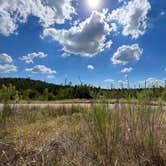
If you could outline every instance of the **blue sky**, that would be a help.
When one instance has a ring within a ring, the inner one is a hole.
[[[146,79],[149,84],[156,83],[162,84],[166,77],[166,0],[73,0],[60,0],[56,1],[50,0],[2,0],[0,3],[0,77],[29,77],[59,84],[64,83],[66,79],[74,84],[79,84],[79,77],[85,83],[97,86],[108,87],[113,83],[118,87],[122,81],[125,83],[127,75],[132,86],[137,85]]]

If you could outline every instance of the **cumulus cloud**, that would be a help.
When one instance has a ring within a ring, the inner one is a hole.
[[[72,4],[71,0],[24,0],[0,0],[0,20],[1,24],[0,29],[0,33],[6,36],[8,36],[16,32],[17,28],[20,23],[25,23],[27,20],[29,16],[35,16],[39,18],[39,20],[40,24],[44,27],[48,27],[56,23],[61,24],[65,22],[65,20],[70,19],[72,14],[75,14],[75,10]]]
[[[107,79],[105,80],[104,81],[104,82],[109,83],[114,83],[114,80],[112,79]]]
[[[148,77],[150,78],[145,79],[147,80],[139,81],[139,85],[140,83],[144,88],[145,86],[146,83],[146,87],[149,87],[150,88],[154,86],[164,86],[165,81],[160,79],[158,79],[154,77]]]
[[[123,89],[123,88],[127,88],[128,86],[128,81],[126,80],[118,80],[118,84],[120,84],[118,86]]]
[[[87,69],[92,70],[94,70],[94,66],[93,65],[89,65],[88,64]]]
[[[32,68],[27,68],[26,70],[27,72],[36,73],[47,74],[51,75],[52,74],[56,74],[56,71],[49,68],[43,65],[37,65]]]
[[[5,73],[16,72],[17,71],[17,67],[14,65],[8,64],[4,64],[6,65],[0,65],[0,73]]]
[[[48,79],[52,79],[56,77],[53,75],[48,75],[47,77]]]
[[[112,58],[111,59],[114,65],[115,64],[122,64],[124,65],[130,63],[134,61],[139,61],[141,56],[143,52],[143,49],[140,48],[138,44],[134,44],[132,45],[124,45],[118,48],[118,50],[114,53]]]
[[[63,49],[66,53],[71,54],[80,55],[88,57],[91,57],[102,51],[106,48],[110,47],[112,43],[112,41],[107,42],[106,38],[110,33],[113,29],[114,27],[109,26],[109,24],[105,21],[107,12],[108,11],[104,10],[101,12],[93,11],[89,18],[80,23],[76,26],[74,26],[67,30],[65,29],[59,30],[52,28],[46,28],[43,33],[42,37],[46,37],[48,36],[52,37],[53,40],[59,41],[59,42],[63,47]]]
[[[131,38],[137,39],[137,38],[145,33],[147,28],[147,17],[148,13],[151,8],[151,6],[148,0],[132,0],[127,3],[124,3],[123,6],[117,9],[113,10],[113,12],[108,16],[109,20],[117,20],[122,26],[123,24],[123,29],[122,34],[126,36],[130,35],[133,37]]]
[[[110,48],[111,47],[113,43],[112,40],[109,40],[107,43],[106,41],[105,48]]]
[[[12,57],[5,53],[1,53],[0,56],[0,63],[12,63],[13,61]]]
[[[129,73],[133,71],[133,68],[131,67],[127,68],[125,68],[120,71],[123,73]]]
[[[165,11],[161,11],[160,14],[162,16],[164,16],[166,13]]]
[[[24,61],[24,62],[29,64],[30,63],[34,63],[34,60],[33,62],[34,58],[44,58],[48,55],[42,52],[36,52],[38,53],[34,52],[32,53],[30,53],[20,58],[20,60]]]

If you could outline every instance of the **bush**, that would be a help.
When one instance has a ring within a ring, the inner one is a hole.
[[[5,127],[6,125],[7,120],[8,120],[12,112],[12,111],[9,105],[5,102],[2,110],[0,114],[0,123],[1,127]]]
[[[162,100],[166,101],[166,90],[164,90],[162,94],[162,98],[161,96]]]
[[[11,84],[8,86],[3,85],[2,89],[0,89],[0,100],[4,102],[7,102],[11,100],[18,100],[19,96],[18,97],[18,92],[15,87],[16,86],[12,86]]]

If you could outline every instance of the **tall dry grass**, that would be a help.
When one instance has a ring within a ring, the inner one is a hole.
[[[110,111],[107,106],[97,107],[91,111],[86,119],[91,136],[93,151],[92,149],[92,154],[94,151],[94,165],[101,165],[105,166],[114,165],[122,165],[155,166],[162,166],[166,165],[166,150],[165,152],[166,144],[166,115],[161,104],[157,108],[141,103],[137,105],[130,105],[124,106],[120,105],[116,110]]]
[[[0,166],[12,165],[13,166],[31,166],[29,165],[38,166],[85,166],[89,165],[96,166],[166,166],[166,113],[161,103],[157,106],[149,106],[147,101],[140,99],[139,104],[132,104],[128,105],[117,103],[114,109],[110,109],[109,105],[105,103],[97,106],[93,105],[90,109],[75,107],[68,108],[64,107],[56,108],[23,108],[18,110],[15,108],[14,113],[10,114],[7,119],[5,124],[5,128],[2,127],[0,133]]]

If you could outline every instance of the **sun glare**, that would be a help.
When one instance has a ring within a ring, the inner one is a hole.
[[[88,6],[92,9],[98,9],[100,6],[101,0],[87,0],[87,2]]]

